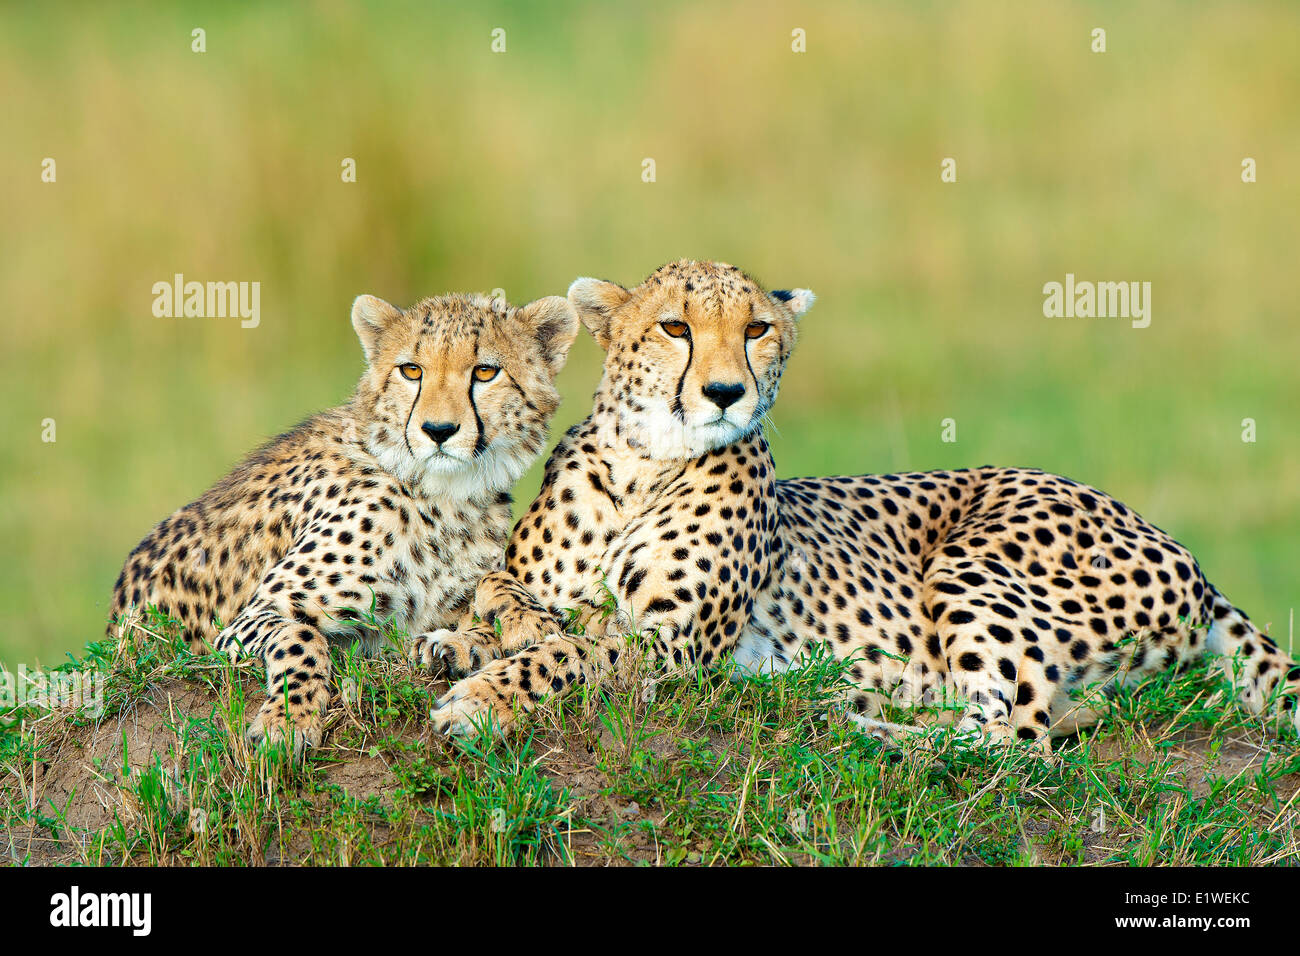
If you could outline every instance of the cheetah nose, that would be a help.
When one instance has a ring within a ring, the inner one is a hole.
[[[435,423],[431,422],[426,422],[420,427],[436,444],[441,445],[459,431],[461,425],[448,422]]]
[[[703,393],[707,398],[724,411],[742,397],[745,391],[745,385],[738,383],[729,384],[714,382],[703,387]]]

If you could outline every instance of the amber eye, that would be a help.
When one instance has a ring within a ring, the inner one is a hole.
[[[747,325],[745,329],[745,337],[748,339],[756,339],[764,335],[770,327],[770,323],[762,322],[752,322]]]
[[[418,365],[408,363],[398,366],[401,375],[408,380],[413,381],[419,380],[422,376],[422,370]]]
[[[661,326],[666,333],[672,337],[681,337],[687,334],[689,328],[686,322],[674,321],[661,322]]]
[[[473,376],[476,381],[481,382],[486,382],[490,381],[496,377],[500,371],[499,367],[485,364],[475,366],[473,372]]]

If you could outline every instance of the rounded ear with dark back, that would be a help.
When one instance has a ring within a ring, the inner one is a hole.
[[[402,317],[401,310],[380,298],[370,295],[360,295],[354,301],[352,309],[352,324],[361,343],[367,362],[371,362],[378,349],[379,342],[385,330]]]
[[[609,281],[583,277],[574,281],[568,291],[568,301],[572,304],[584,326],[590,331],[602,349],[607,349],[610,343],[610,319],[612,312],[628,300],[631,293],[620,285]]]
[[[795,289],[791,290],[773,290],[769,293],[770,297],[783,303],[793,313],[796,318],[804,314],[812,307],[816,298],[812,291],[807,289]]]
[[[550,296],[541,298],[522,307],[514,313],[514,320],[531,333],[539,345],[550,376],[552,380],[563,367],[570,348],[578,332],[578,316],[568,300],[559,296]]]

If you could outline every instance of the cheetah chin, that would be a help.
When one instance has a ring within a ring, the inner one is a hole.
[[[744,439],[757,430],[762,421],[759,415],[741,425],[725,415],[694,423],[684,422],[665,406],[661,410],[647,414],[624,414],[619,417],[617,430],[609,430],[604,442],[607,447],[612,447],[623,441],[652,459],[663,461],[688,460]]]
[[[489,499],[508,491],[529,467],[534,457],[525,449],[498,439],[469,461],[443,452],[420,457],[413,456],[403,445],[371,444],[368,450],[388,471],[430,498],[447,502],[475,502]]]

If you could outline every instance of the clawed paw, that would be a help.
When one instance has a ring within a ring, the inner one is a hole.
[[[440,734],[458,736],[471,736],[482,730],[502,732],[514,719],[513,709],[490,680],[480,677],[472,677],[461,681],[435,702],[430,714],[433,730]]]
[[[495,657],[489,649],[468,635],[451,629],[440,629],[414,637],[408,653],[411,662],[434,676],[445,676],[455,680],[473,673]]]
[[[300,756],[310,747],[320,746],[324,733],[324,714],[317,708],[304,707],[287,709],[284,700],[273,696],[265,700],[247,728],[246,736],[253,744],[288,742],[295,757]]]

